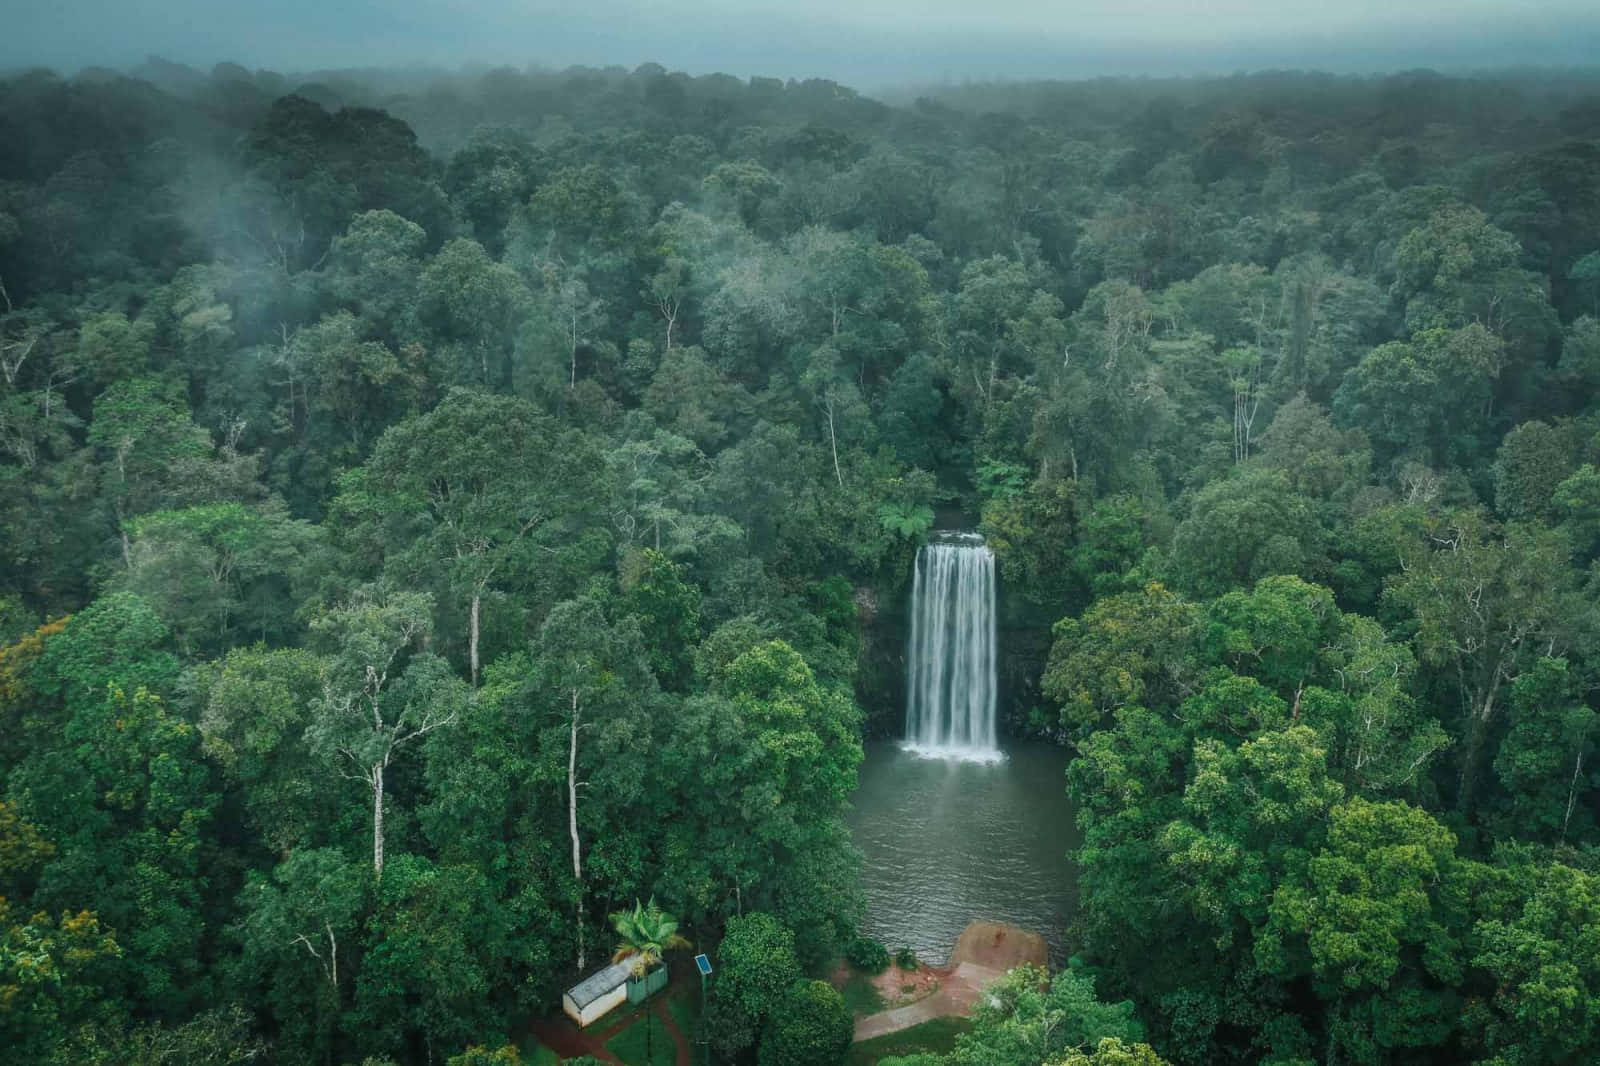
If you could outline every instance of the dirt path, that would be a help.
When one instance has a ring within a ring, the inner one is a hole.
[[[532,1030],[537,1039],[563,1059],[574,1058],[590,1055],[604,1062],[621,1066],[621,1061],[604,1046],[604,1041],[614,1034],[610,1029],[600,1034],[584,1031],[562,1021],[544,1019],[533,1022]]]
[[[667,997],[660,997],[652,1003],[655,1016],[661,1021],[674,1042],[676,1049],[675,1066],[693,1066],[692,1049],[687,1037],[680,1029],[667,1006]]]
[[[587,1055],[614,1066],[625,1066],[616,1054],[606,1048],[605,1044],[630,1027],[643,1021],[645,1016],[635,1011],[623,1009],[622,1016],[610,1015],[595,1022],[594,1028],[581,1029],[564,1014],[553,1014],[531,1021],[529,1029],[539,1042],[553,1051],[563,1060]],[[693,976],[684,973],[680,967],[665,991],[649,999],[651,1013],[660,1023],[657,1038],[663,1029],[673,1042],[675,1066],[693,1066],[693,1047],[667,1007],[671,999],[697,993]]]

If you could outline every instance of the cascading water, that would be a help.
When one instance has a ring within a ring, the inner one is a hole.
[[[923,755],[985,761],[999,760],[995,721],[996,692],[994,590],[994,556],[977,534],[939,534],[919,551],[915,566],[911,612],[907,723],[907,747]]]

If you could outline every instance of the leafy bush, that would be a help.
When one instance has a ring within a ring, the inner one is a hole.
[[[932,508],[925,504],[913,503],[885,502],[879,506],[877,514],[880,524],[885,531],[907,540],[919,539],[931,529],[935,520],[935,514]]]
[[[739,1056],[754,1043],[762,1021],[787,995],[791,985],[800,977],[801,969],[795,955],[795,939],[791,930],[769,914],[753,913],[729,919],[718,953],[718,971],[707,1006],[705,1021],[706,1035],[720,1056],[730,1058]]]
[[[834,1066],[841,1063],[852,1042],[854,1021],[838,992],[825,981],[803,980],[794,984],[778,1008],[772,1013],[762,1033],[758,1050],[758,1066]]]
[[[904,946],[895,953],[895,964],[903,970],[912,971],[917,970],[919,964],[915,952],[908,946]]]
[[[864,973],[878,974],[887,969],[890,961],[887,948],[880,942],[869,937],[857,936],[848,943],[845,950],[845,957],[854,968]]]
[[[461,1053],[448,1059],[446,1066],[522,1066],[523,1061],[515,1046],[507,1045],[495,1050],[479,1046],[472,1046]]]

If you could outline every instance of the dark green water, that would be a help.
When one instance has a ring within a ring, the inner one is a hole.
[[[1066,955],[1065,931],[1075,905],[1075,873],[1065,854],[1079,842],[1072,809],[1064,793],[1065,752],[1047,745],[1011,744],[1004,761],[990,764],[921,758],[891,742],[869,744],[850,820],[854,841],[862,851],[867,910],[862,931],[884,942],[891,951],[909,944],[923,960],[942,965],[964,927],[974,920],[1003,922],[1045,935],[1057,965]]]

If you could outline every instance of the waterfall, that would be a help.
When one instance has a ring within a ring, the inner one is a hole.
[[[938,534],[919,551],[915,565],[911,611],[907,721],[907,747],[924,755],[988,761],[1000,758],[995,727],[996,690],[994,592],[994,556],[977,534]]]

